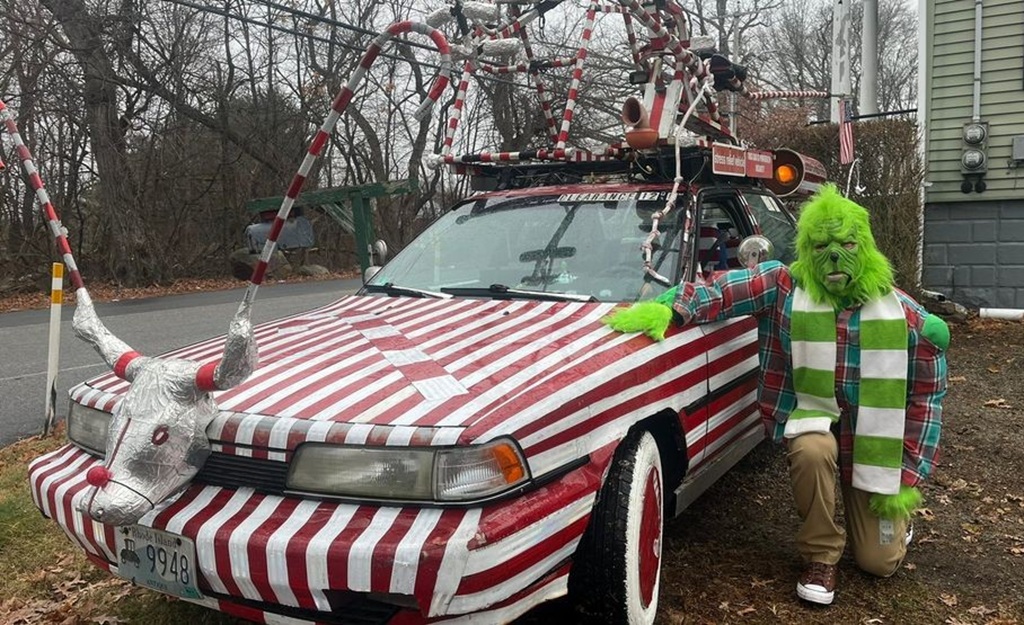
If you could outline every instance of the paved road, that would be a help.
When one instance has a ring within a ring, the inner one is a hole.
[[[226,332],[228,324],[242,298],[244,288],[226,291],[200,293],[96,304],[97,311],[109,329],[135,349],[147,355],[154,355]],[[44,415],[49,310],[37,310],[0,314],[0,447],[41,431]],[[258,293],[253,312],[254,321],[258,323],[318,307],[358,288],[359,279],[263,285]],[[103,372],[105,366],[97,353],[88,345],[74,337],[71,325],[73,306],[66,306],[62,316],[60,366],[57,382],[57,413],[62,419],[67,413],[67,389],[83,380]]]

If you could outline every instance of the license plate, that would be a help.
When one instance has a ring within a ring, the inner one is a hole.
[[[142,526],[128,526],[117,529],[116,536],[118,575],[139,585],[182,598],[196,599],[203,598],[197,587],[197,568],[195,544],[192,540],[182,536]]]

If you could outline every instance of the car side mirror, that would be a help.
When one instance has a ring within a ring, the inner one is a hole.
[[[388,248],[386,242],[379,239],[373,243],[371,247],[371,264],[382,266],[386,261],[388,253]]]
[[[367,283],[376,273],[380,271],[387,258],[388,249],[386,243],[382,240],[377,239],[369,248],[370,256],[370,264],[363,273],[363,282]]]
[[[376,265],[371,265],[364,271],[363,276],[363,283],[366,283],[383,268]]]
[[[761,235],[753,235],[743,239],[739,245],[737,251],[737,257],[741,265],[749,269],[760,263],[775,258],[774,246],[769,239]]]

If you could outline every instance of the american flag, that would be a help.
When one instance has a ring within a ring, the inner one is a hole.
[[[854,159],[854,143],[852,117],[852,108],[849,101],[844,98],[839,100],[839,129],[840,151],[840,164],[845,165],[852,163]]]

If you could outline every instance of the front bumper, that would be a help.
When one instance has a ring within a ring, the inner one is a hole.
[[[537,603],[565,593],[570,559],[585,528],[600,484],[603,463],[590,462],[525,495],[477,508],[442,508],[363,505],[268,495],[246,488],[232,489],[196,484],[141,519],[140,524],[189,537],[196,543],[200,587],[207,596],[199,603],[254,619],[254,611],[299,616],[331,613],[356,596],[393,605],[417,605],[417,610],[398,610],[381,622],[408,623],[492,610],[512,619]],[[101,567],[116,573],[115,528],[98,523],[76,509],[87,488],[85,473],[100,460],[70,444],[31,462],[28,476],[35,504]]]

